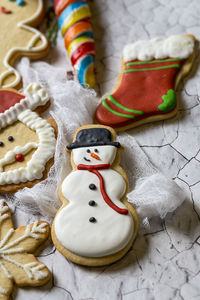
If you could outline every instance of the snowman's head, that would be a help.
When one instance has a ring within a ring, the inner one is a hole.
[[[71,144],[66,147],[70,150],[72,150],[74,163],[76,166],[80,164],[89,165],[112,164],[114,161],[117,153],[117,149],[120,148],[120,143],[113,141],[114,137],[113,136],[113,130],[108,127],[94,125],[92,126],[84,126],[84,129],[80,128],[75,136],[75,141]]]
[[[115,159],[116,155],[117,149],[115,146],[109,145],[105,145],[107,146],[95,146],[89,147],[77,148],[72,150],[73,154],[73,160],[76,166],[77,165],[81,164],[92,165],[105,164],[109,164],[111,165]]]

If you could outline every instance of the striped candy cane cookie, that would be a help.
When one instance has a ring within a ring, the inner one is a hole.
[[[91,15],[89,7],[86,1],[68,0],[55,0],[54,3],[55,12],[58,20],[58,25],[64,38],[65,45],[74,70],[75,75],[82,86],[86,88],[91,88],[95,85],[94,68],[94,64],[95,46],[93,37],[93,33],[91,25],[90,17]]]

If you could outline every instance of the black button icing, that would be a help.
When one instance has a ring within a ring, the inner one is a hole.
[[[14,140],[13,136],[9,136],[8,139],[8,141],[13,141]]]
[[[94,190],[96,189],[96,185],[94,184],[90,184],[89,187],[89,189]]]
[[[89,222],[94,223],[96,222],[96,219],[94,217],[90,217]]]
[[[2,142],[0,142],[0,147],[4,146],[4,143]]]
[[[88,206],[95,206],[96,202],[94,200],[90,200],[88,204],[90,205]]]

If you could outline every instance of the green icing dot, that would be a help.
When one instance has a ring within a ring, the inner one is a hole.
[[[171,89],[167,91],[167,94],[162,95],[163,103],[161,103],[158,107],[159,110],[162,111],[166,112],[174,108],[176,104],[176,95],[174,90]]]

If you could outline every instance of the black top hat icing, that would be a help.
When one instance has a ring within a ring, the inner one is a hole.
[[[104,128],[89,128],[87,129],[83,129],[78,132],[76,137],[76,141],[71,144],[70,144],[66,147],[70,150],[76,148],[84,147],[95,146],[111,145],[119,148],[121,146],[119,142],[113,142],[112,139],[111,133],[108,129]]]

